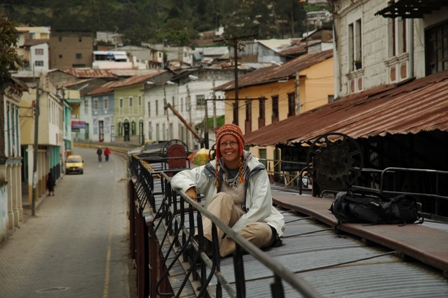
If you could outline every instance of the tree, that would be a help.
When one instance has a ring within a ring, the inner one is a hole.
[[[11,71],[19,70],[17,69],[22,66],[22,62],[17,53],[15,48],[17,44],[17,33],[16,26],[15,22],[2,18],[0,21],[0,84],[1,82],[0,91],[2,95],[6,84],[11,81]]]

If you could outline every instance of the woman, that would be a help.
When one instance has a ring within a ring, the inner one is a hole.
[[[196,200],[196,193],[203,193],[205,197],[205,208],[219,218],[236,232],[259,248],[282,245],[279,237],[283,236],[284,225],[284,217],[272,205],[272,198],[269,177],[263,164],[249,152],[244,150],[244,137],[239,127],[233,124],[225,124],[219,129],[216,139],[216,159],[203,166],[180,172],[172,178],[171,183],[173,190],[183,190],[192,200]],[[224,257],[232,253],[235,249],[235,242],[218,229],[218,237],[220,241],[220,255]],[[212,233],[211,234],[212,224],[210,220],[204,216],[203,223],[206,250],[211,247]]]
[[[49,173],[48,176],[46,184],[46,186],[48,193],[49,196],[54,196],[54,190],[55,182],[53,177],[51,173]]]

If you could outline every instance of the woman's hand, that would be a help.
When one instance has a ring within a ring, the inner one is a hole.
[[[189,188],[185,193],[192,199],[192,200],[197,201],[197,196],[196,191],[194,187]]]

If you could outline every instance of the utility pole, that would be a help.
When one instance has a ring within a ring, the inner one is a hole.
[[[214,42],[219,42],[224,41],[227,45],[229,40],[232,41],[232,45],[234,50],[234,81],[235,93],[234,114],[234,118],[233,123],[237,125],[238,125],[239,121],[239,117],[238,96],[238,50],[243,52],[244,48],[244,44],[241,43],[240,40],[246,38],[251,38],[256,36],[254,35],[248,35],[246,36],[241,36],[231,37],[229,38],[223,37],[219,39],[214,40]]]
[[[38,145],[38,132],[39,116],[40,112],[39,105],[40,98],[39,91],[39,82],[37,82],[36,89],[36,93],[35,114],[35,125],[34,138],[33,159],[33,181],[32,212],[32,216],[35,216],[35,204],[37,200],[37,188],[36,190],[38,178],[37,173],[37,167]]]

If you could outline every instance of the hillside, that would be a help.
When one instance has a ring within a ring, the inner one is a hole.
[[[0,6],[0,12],[17,23],[33,26],[48,26],[57,31],[63,30],[88,31],[115,31],[124,35],[124,44],[138,45],[142,42],[161,42],[165,40],[178,45],[192,45],[190,40],[198,38],[199,32],[208,31],[216,29],[221,25],[226,26],[226,31],[235,35],[254,35],[259,39],[290,37],[298,37],[305,27],[305,5],[295,0],[279,0],[275,1],[261,0],[244,1],[240,0],[3,0]]]

